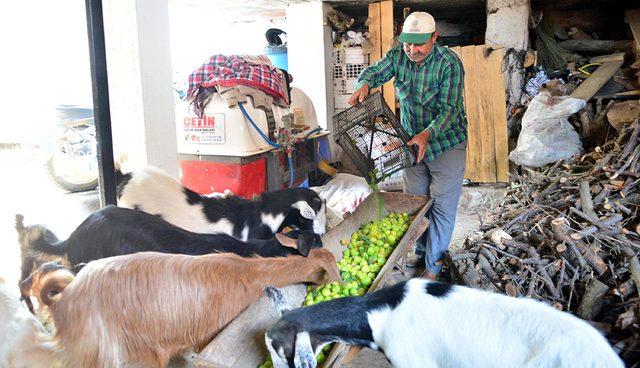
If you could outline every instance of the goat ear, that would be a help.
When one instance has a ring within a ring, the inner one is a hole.
[[[300,233],[297,240],[297,249],[302,256],[308,257],[310,250],[315,246],[316,240],[320,237],[315,234]]]
[[[20,283],[20,287],[21,291],[30,291],[32,285],[33,279],[33,273],[30,275]]]
[[[311,345],[310,337],[308,332],[299,332],[296,336],[294,363],[295,368],[316,368],[317,362],[313,349]]]
[[[281,233],[276,233],[275,236],[276,240],[283,246],[295,249],[297,249],[297,244],[296,240],[285,235]]]
[[[88,264],[84,262],[76,264],[72,267],[72,271],[75,275],[76,274],[82,270],[82,269]]]
[[[278,313],[282,316],[283,314],[292,309],[288,305],[286,298],[282,290],[272,286],[266,286],[264,289],[264,293]]]
[[[315,210],[310,206],[308,202],[304,201],[298,201],[294,203],[293,203],[292,207],[298,209],[300,212],[302,217],[306,218],[307,219],[314,220],[317,218],[317,214]]]

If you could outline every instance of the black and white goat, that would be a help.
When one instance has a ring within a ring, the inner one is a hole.
[[[52,231],[42,225],[23,226],[23,216],[16,215],[16,225],[22,242],[21,247],[23,261],[21,282],[27,278],[37,264],[35,255],[67,257],[68,263],[72,266],[103,258],[146,251],[193,255],[202,255],[212,253],[232,253],[245,257],[259,256],[264,257],[282,257],[290,255],[300,255],[307,256],[312,248],[322,248],[320,236],[311,232],[292,231],[285,236],[279,234],[267,240],[256,239],[245,242],[225,234],[203,234],[190,232],[167,222],[158,217],[144,212],[113,206],[108,206],[91,213],[65,241],[59,241]],[[28,284],[21,288],[23,297],[27,297]]]
[[[326,211],[324,203],[315,191],[307,188],[291,188],[264,193],[255,200],[250,200],[235,196],[209,197],[198,194],[183,186],[160,169],[148,167],[128,174],[117,173],[119,205],[160,216],[169,223],[196,233],[224,233],[242,240],[271,238],[285,227],[292,225],[303,231],[312,231],[319,235],[324,234],[326,225]]]
[[[506,367],[567,368],[571,367],[592,368],[623,368],[623,364],[602,335],[583,320],[531,299],[515,298],[470,288],[420,279],[412,279],[361,297],[341,298],[294,310],[288,310],[281,291],[268,286],[264,291],[277,309],[283,314],[281,319],[265,333],[265,340],[275,368],[302,367],[316,367],[316,355],[324,345],[336,341],[382,350],[394,367],[405,368],[473,368]]]

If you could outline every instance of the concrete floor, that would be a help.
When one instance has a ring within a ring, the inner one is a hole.
[[[99,207],[97,191],[78,193],[69,193],[55,186],[48,178],[36,151],[30,148],[18,148],[16,149],[0,149],[0,169],[4,174],[4,179],[0,181],[0,202],[2,206],[0,212],[0,277],[4,278],[10,285],[15,285],[15,292],[18,297],[17,283],[20,273],[20,256],[16,233],[14,229],[14,217],[17,212],[25,215],[25,225],[37,223],[45,224],[61,238],[66,238],[82,221],[89,213]],[[480,222],[477,212],[482,212],[499,202],[504,194],[504,190],[484,187],[464,187],[451,246],[460,245],[468,235],[477,230]],[[385,368],[391,366],[382,353],[368,349],[364,349],[346,366],[350,368]],[[190,359],[185,360],[176,360],[172,367],[192,367]]]
[[[0,149],[0,170],[3,174],[3,178],[0,182],[0,274],[10,285],[16,285],[17,296],[17,281],[20,275],[20,257],[17,236],[14,226],[16,213],[24,214],[24,225],[39,223],[47,226],[62,239],[66,238],[85,218],[89,213],[98,208],[98,198],[96,190],[79,193],[69,193],[57,187],[49,180],[41,160],[38,156],[37,151],[29,148]]]

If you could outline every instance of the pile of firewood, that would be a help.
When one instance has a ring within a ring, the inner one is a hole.
[[[522,174],[514,176],[504,201],[486,226],[466,240],[463,249],[448,256],[448,264],[460,281],[470,286],[488,289],[514,296],[527,296],[548,302],[558,309],[570,311],[587,320],[606,333],[612,344],[630,367],[640,360],[640,300],[637,287],[640,283],[640,264],[638,260],[640,249],[640,218],[638,214],[640,207],[640,123],[636,120],[596,149],[568,162],[561,162],[539,169],[523,169]]]

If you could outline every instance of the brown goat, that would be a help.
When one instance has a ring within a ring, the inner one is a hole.
[[[198,352],[225,326],[250,304],[261,297],[263,288],[268,285],[282,286],[302,282],[323,283],[340,280],[335,258],[326,249],[313,249],[308,258],[297,256],[282,258],[244,258],[231,254],[192,256],[147,252],[107,258],[91,262],[73,280],[70,271],[63,269],[50,269],[48,275],[33,277],[35,287],[42,282],[41,301],[50,308],[57,330],[53,342],[57,357],[67,367],[121,367],[126,366],[165,367],[171,357],[194,346]]]

